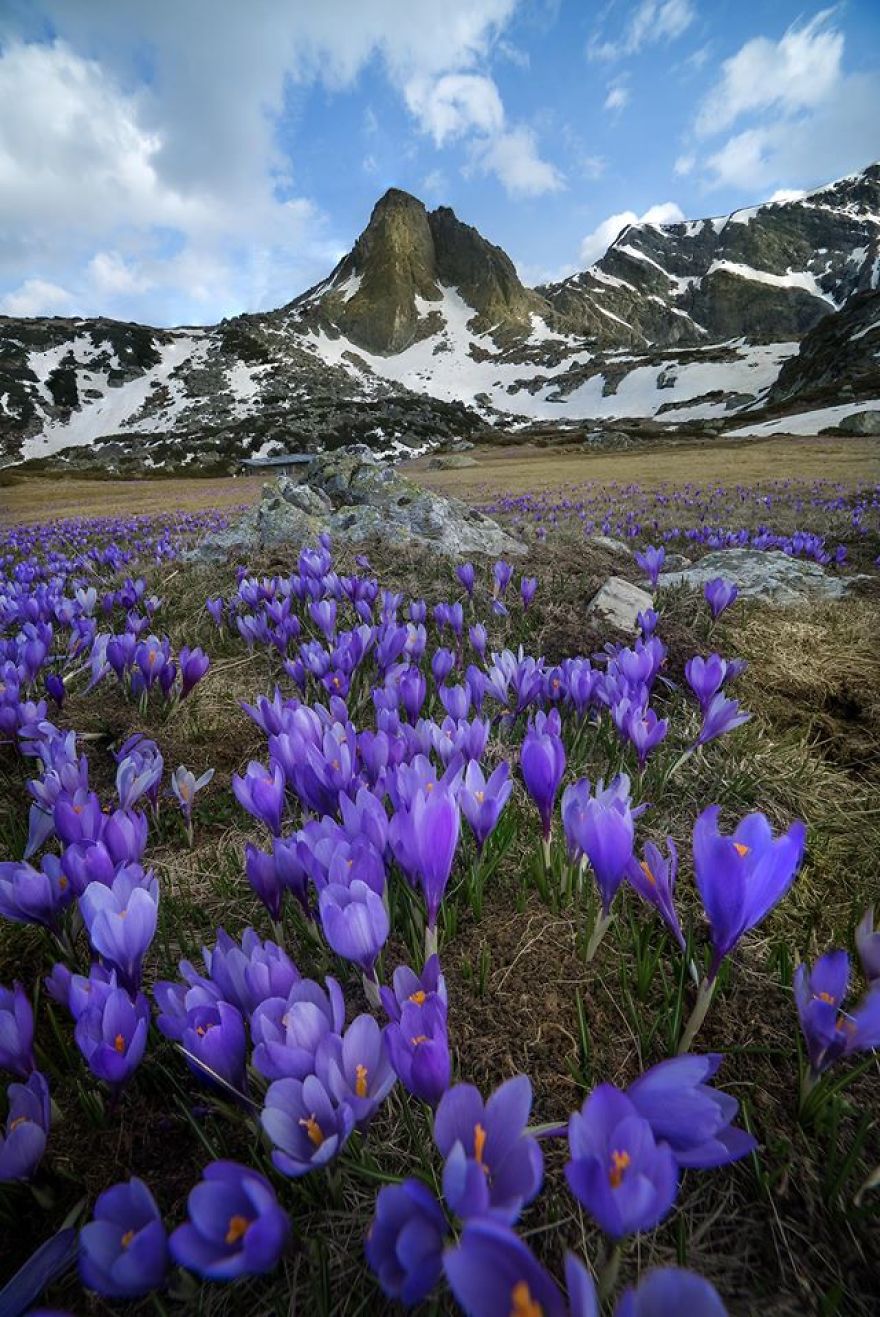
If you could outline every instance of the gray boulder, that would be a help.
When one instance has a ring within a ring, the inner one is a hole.
[[[301,545],[326,530],[337,540],[356,544],[375,536],[396,545],[419,544],[453,557],[481,554],[503,556],[524,554],[526,546],[489,518],[463,502],[427,491],[401,476],[393,467],[380,465],[368,449],[342,449],[315,457],[298,481],[286,476],[265,487],[259,504],[249,509],[235,525],[208,537],[187,556],[201,562],[221,560],[234,551],[239,556],[286,544]]]
[[[461,469],[479,466],[477,460],[466,453],[454,453],[432,457],[427,464],[427,470]]]
[[[880,410],[862,410],[853,413],[843,419],[834,427],[837,433],[845,435],[880,435]]]
[[[844,597],[855,577],[846,578],[828,574],[821,565],[811,561],[793,558],[778,550],[766,551],[736,548],[712,552],[684,570],[661,573],[657,588],[668,588],[684,585],[701,591],[708,581],[721,577],[736,584],[741,596],[781,605],[794,605],[810,600],[835,600]]]
[[[639,614],[652,606],[652,596],[646,591],[623,578],[614,576],[608,578],[587,606],[587,616],[596,619],[602,624],[627,633],[635,633],[638,626],[637,618]]]

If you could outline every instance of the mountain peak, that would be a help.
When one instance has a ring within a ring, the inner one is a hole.
[[[438,323],[433,306],[441,313],[447,289],[453,289],[473,312],[475,330],[499,333],[529,330],[531,313],[550,313],[542,297],[524,288],[509,257],[474,228],[460,221],[450,207],[442,206],[429,212],[419,199],[400,189],[390,188],[375,203],[368,224],[328,280],[295,301],[290,308],[308,323],[321,324],[340,332],[361,348],[379,354],[398,353],[415,341],[437,331]]]

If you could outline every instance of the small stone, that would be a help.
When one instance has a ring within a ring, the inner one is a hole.
[[[622,632],[635,633],[638,627],[638,614],[652,607],[652,595],[624,578],[613,576],[608,578],[587,606],[587,617],[597,617],[601,622]]]
[[[631,557],[633,556],[633,550],[624,542],[618,539],[603,535],[594,535],[587,538],[587,543],[610,552]]]

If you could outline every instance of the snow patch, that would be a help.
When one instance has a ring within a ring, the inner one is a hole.
[[[880,399],[849,403],[790,415],[764,422],[756,422],[727,432],[727,437],[766,436],[777,434],[814,435],[824,428],[835,425],[855,412],[880,410]]]

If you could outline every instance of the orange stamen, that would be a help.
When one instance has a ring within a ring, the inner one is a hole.
[[[241,1215],[233,1215],[230,1219],[225,1239],[226,1245],[234,1245],[245,1235],[252,1223],[245,1217]]]
[[[611,1162],[612,1162],[608,1175],[609,1182],[612,1188],[619,1188],[623,1178],[624,1173],[631,1163],[631,1158],[629,1152],[620,1152],[616,1150],[612,1152]]]
[[[411,1038],[411,1045],[417,1046],[428,1041],[427,1035],[422,1034]]]
[[[741,858],[745,857],[750,851],[749,847],[741,843],[734,842],[734,848]]]
[[[136,1233],[132,1228],[123,1234],[120,1241],[122,1247],[126,1249],[131,1245]]]
[[[427,993],[421,988],[410,995],[409,1000],[410,1001],[421,1006],[426,1000]]]
[[[298,1120],[299,1125],[305,1129],[310,1140],[316,1148],[321,1146],[324,1141],[324,1135],[313,1113],[307,1118]]]
[[[656,886],[656,879],[646,861],[641,861],[640,866],[649,882],[652,886]]]
[[[114,1049],[120,1054],[125,1051],[125,1040],[123,1034],[116,1034],[114,1041]]]
[[[474,1132],[474,1150],[476,1161],[482,1168],[487,1175],[489,1168],[484,1163],[483,1158],[487,1136],[487,1132],[481,1124],[477,1123]]]
[[[544,1311],[542,1305],[533,1298],[527,1281],[518,1281],[511,1292],[511,1302],[510,1317],[544,1317]]]
[[[367,1094],[368,1069],[363,1065],[359,1063],[356,1067],[356,1095],[360,1098],[365,1098]]]

